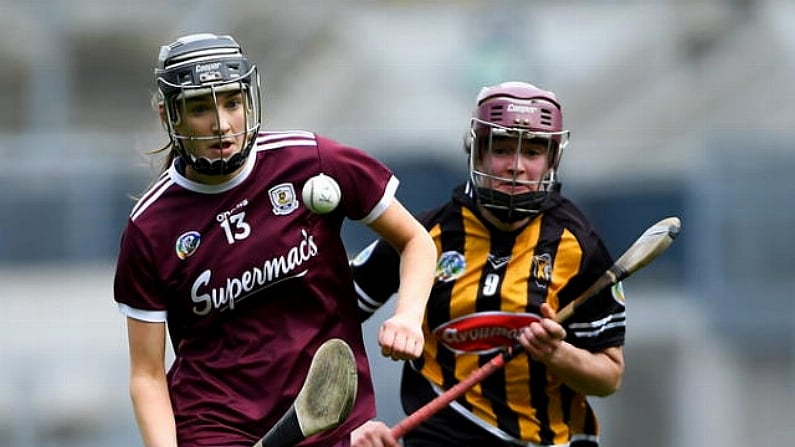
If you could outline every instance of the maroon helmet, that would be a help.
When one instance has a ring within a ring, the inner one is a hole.
[[[470,179],[475,191],[476,200],[503,221],[512,222],[537,214],[549,191],[556,189],[557,185],[555,172],[559,164],[563,148],[568,144],[569,131],[563,129],[561,106],[554,93],[543,90],[526,82],[506,82],[482,89],[477,98],[465,147],[470,154]],[[479,162],[484,152],[492,152],[492,145],[495,138],[508,138],[516,142],[516,163],[524,145],[542,142],[547,148],[548,172],[539,181],[530,181],[500,177],[480,166]],[[488,188],[489,181],[538,186],[534,192],[508,194]]]

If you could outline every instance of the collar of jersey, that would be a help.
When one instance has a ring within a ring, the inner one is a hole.
[[[216,194],[225,192],[237,186],[247,179],[253,170],[256,160],[256,153],[252,153],[247,159],[243,169],[240,173],[228,181],[218,184],[212,185],[196,182],[185,177],[176,167],[176,160],[169,168],[169,175],[174,181],[178,185],[188,190],[205,194]]]

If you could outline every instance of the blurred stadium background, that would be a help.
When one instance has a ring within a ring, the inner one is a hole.
[[[465,173],[465,158],[460,145],[476,93],[482,85],[505,80],[526,80],[559,93],[573,140],[561,164],[565,192],[579,202],[600,229],[614,255],[626,248],[647,225],[669,214],[683,217],[683,232],[670,252],[626,282],[629,317],[625,383],[617,395],[594,401],[601,412],[605,447],[795,446],[795,300],[795,212],[793,208],[795,156],[795,3],[788,0],[414,1],[350,0],[346,1],[68,0],[1,0],[0,11],[0,155],[6,164],[0,177],[0,445],[14,447],[140,445],[128,399],[125,327],[112,299],[112,278],[118,239],[135,194],[143,190],[157,169],[144,154],[166,142],[150,102],[152,69],[159,45],[185,33],[203,31],[234,34],[258,63],[264,76],[264,127],[311,129],[364,149],[391,165],[403,181],[399,195],[414,212],[442,201]],[[383,312],[365,326],[378,393],[380,417],[391,423],[403,417],[397,398],[398,366],[379,357],[373,340]],[[352,223],[343,230],[351,253],[361,248],[373,237],[365,227]]]

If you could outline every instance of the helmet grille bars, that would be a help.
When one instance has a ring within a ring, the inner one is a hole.
[[[204,33],[184,36],[169,45],[161,47],[155,75],[159,96],[166,110],[166,125],[174,148],[186,164],[202,175],[225,175],[233,172],[243,165],[256,141],[256,134],[261,126],[260,85],[258,70],[242,51],[240,46],[232,37]],[[226,137],[245,136],[241,151],[227,158],[211,159],[195,156],[186,146],[185,142],[225,137],[219,135],[205,136],[180,134],[174,126],[179,126],[186,99],[206,95],[211,98],[218,114],[218,93],[238,91],[242,94],[245,117],[244,127]]]
[[[554,93],[543,90],[525,82],[506,82],[481,89],[477,99],[468,136],[465,140],[465,149],[469,154],[470,180],[477,202],[503,222],[514,222],[537,215],[543,207],[550,192],[558,189],[555,171],[559,163],[562,150],[568,143],[569,132],[563,128],[561,107]],[[501,173],[493,171],[491,167],[479,164],[483,154],[492,152],[496,137],[515,139],[516,162],[511,172]],[[546,140],[547,154],[546,172],[539,178],[518,178],[520,157],[525,144],[538,144]],[[493,183],[513,186],[513,190],[524,188],[524,192],[503,192],[492,187]]]

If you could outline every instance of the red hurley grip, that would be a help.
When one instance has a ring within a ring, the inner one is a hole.
[[[500,355],[494,357],[487,363],[471,374],[465,379],[444,392],[404,419],[391,428],[391,434],[397,439],[399,439],[412,430],[418,425],[462,395],[468,390],[499,369],[503,367],[506,361],[512,359],[521,350],[512,349]]]

